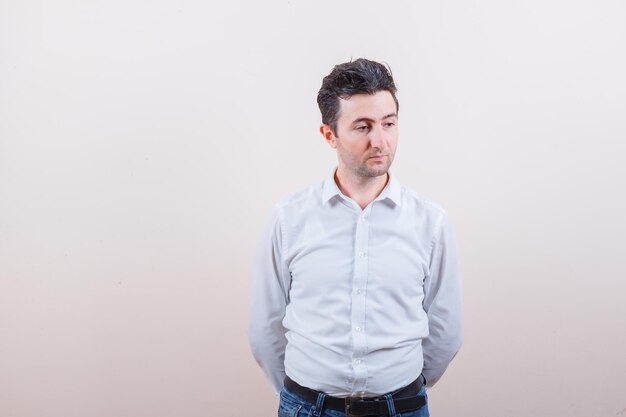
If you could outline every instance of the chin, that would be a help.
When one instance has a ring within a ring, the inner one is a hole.
[[[360,172],[361,173],[363,177],[370,177],[372,178],[380,176],[387,174],[389,168],[387,165],[387,167],[376,169],[365,169]]]

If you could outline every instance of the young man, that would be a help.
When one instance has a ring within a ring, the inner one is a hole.
[[[338,65],[324,79],[317,98],[322,115],[321,135],[338,156],[337,168],[329,178],[276,205],[263,236],[253,270],[249,333],[252,352],[275,390],[280,393],[279,416],[391,416],[416,417],[429,416],[425,388],[437,382],[461,346],[462,334],[461,289],[454,242],[444,210],[400,184],[388,171],[394,157],[398,139],[398,107],[395,84],[387,68],[373,61],[360,59]]]

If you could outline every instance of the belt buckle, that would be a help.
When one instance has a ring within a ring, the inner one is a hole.
[[[364,414],[352,414],[352,406],[353,402],[360,402],[367,401],[367,399],[363,397],[345,397],[344,400],[344,405],[346,417],[359,417],[363,415]]]
[[[344,399],[344,403],[345,413],[347,417],[350,417],[350,413],[351,397],[345,397]]]
[[[352,413],[352,402],[357,401],[363,401],[363,399],[358,397],[345,397],[344,400],[346,417],[358,417],[357,415],[353,414]]]

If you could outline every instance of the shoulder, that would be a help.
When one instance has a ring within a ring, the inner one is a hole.
[[[322,206],[322,194],[324,181],[319,181],[277,202],[274,206],[272,212],[272,216],[281,223],[285,223],[288,219],[290,222],[303,217],[312,210],[316,210]]]
[[[446,213],[445,209],[441,206],[428,198],[408,187],[399,183],[402,196],[402,206],[410,211],[414,211],[422,215],[427,216],[432,219],[442,219],[445,217]]]
[[[324,181],[320,181],[281,200],[275,204],[275,210],[282,211],[296,209],[300,209],[307,206],[315,205],[321,201],[322,192]]]
[[[404,185],[400,185],[401,193],[401,211],[403,220],[408,224],[412,224],[418,230],[420,235],[424,236],[431,242],[436,240],[446,226],[447,220],[447,214],[445,209],[441,206],[423,195]]]

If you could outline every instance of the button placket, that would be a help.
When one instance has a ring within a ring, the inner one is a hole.
[[[353,360],[352,362],[354,375],[353,386],[354,391],[362,391],[365,387],[365,383],[367,379],[367,369],[364,357],[367,352],[366,333],[365,329],[366,311],[366,305],[365,288],[367,287],[368,269],[369,225],[367,220],[370,206],[368,206],[359,216],[356,223],[355,240],[353,288],[355,289],[352,293],[352,310],[351,315],[353,347]]]

